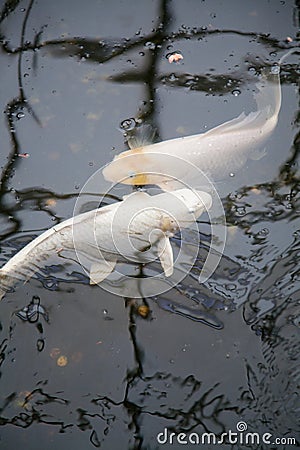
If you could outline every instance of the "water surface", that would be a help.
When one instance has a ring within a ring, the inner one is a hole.
[[[214,276],[202,286],[196,282],[209,233],[206,223],[199,226],[204,239],[200,258],[191,273],[178,288],[158,297],[136,301],[112,295],[97,286],[90,287],[86,276],[79,273],[69,281],[62,269],[33,280],[6,296],[0,307],[0,361],[1,367],[0,450],[25,447],[31,450],[60,448],[76,450],[97,447],[108,449],[134,449],[181,448],[180,443],[158,444],[156,436],[166,428],[177,433],[221,433],[229,430],[236,431],[236,424],[244,420],[250,432],[271,433],[273,438],[299,438],[298,417],[299,347],[299,125],[297,81],[300,74],[295,54],[284,62],[281,73],[282,103],[278,126],[268,142],[266,158],[250,163],[226,182],[231,194],[222,196],[227,222],[228,239],[222,260]],[[120,125],[125,119],[136,118],[154,127],[157,140],[198,133],[255,108],[253,92],[258,70],[263,66],[275,63],[296,41],[299,11],[292,1],[149,1],[63,2],[19,1],[3,3],[0,16],[1,58],[1,185],[0,190],[1,264],[32,238],[57,223],[72,216],[77,196],[89,177],[126,147]],[[247,448],[293,448],[283,441],[274,445],[252,443]],[[184,58],[177,64],[169,64],[167,54],[179,50]],[[202,448],[246,448],[243,442],[237,446],[210,444]]]

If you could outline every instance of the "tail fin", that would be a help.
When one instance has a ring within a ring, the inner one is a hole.
[[[272,117],[272,116],[276,119],[279,113],[281,105],[281,94],[280,75],[280,71],[281,65],[287,57],[294,53],[299,53],[299,48],[297,47],[291,49],[280,58],[277,65],[267,68],[263,69],[261,75],[261,80],[257,84],[258,92],[255,96],[258,111],[262,111],[264,110],[268,111],[268,118]]]
[[[267,120],[273,117],[277,119],[281,106],[281,96],[280,73],[280,65],[271,67],[262,71],[261,79],[256,85],[258,93],[254,94],[255,99],[257,106],[258,111],[262,113],[264,112],[265,120]]]

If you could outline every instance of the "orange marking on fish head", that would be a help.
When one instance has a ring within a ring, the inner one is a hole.
[[[142,172],[144,166],[146,169],[147,162],[147,158],[144,152],[144,147],[139,147],[124,152],[118,155],[114,160],[120,161],[124,158],[128,158],[127,161],[125,159],[124,161],[126,168],[128,178],[122,181],[122,183],[130,185],[142,185],[151,184],[149,176],[146,172]],[[136,160],[134,156],[138,156]]]
[[[174,232],[177,230],[178,226],[175,220],[169,216],[165,215],[166,216],[163,216],[160,223],[160,227],[163,232]]]

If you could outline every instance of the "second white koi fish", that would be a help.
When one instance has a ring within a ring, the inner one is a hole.
[[[246,114],[242,112],[239,116],[216,127],[204,133],[178,138],[144,146],[140,146],[124,152],[116,156],[113,161],[103,169],[103,175],[109,181],[133,185],[156,184],[166,191],[178,188],[178,183],[170,178],[186,182],[189,186],[196,187],[193,183],[193,175],[189,164],[199,169],[213,181],[219,181],[228,177],[230,173],[238,171],[246,162],[248,158],[257,159],[264,156],[263,145],[276,126],[281,105],[280,66],[276,65],[271,68],[264,69],[256,86],[258,92],[254,94],[257,110]]]
[[[80,263],[84,261],[84,268],[89,271],[91,284],[98,284],[112,272],[118,262],[148,263],[158,258],[162,266],[165,276],[171,276],[173,272],[173,253],[169,238],[180,229],[188,227],[206,210],[211,207],[212,200],[209,194],[188,189],[182,189],[169,193],[164,193],[152,196],[144,192],[135,192],[125,197],[123,201],[81,214],[56,225],[33,240],[8,261],[0,270],[0,298],[19,280],[25,281],[39,271],[47,259],[56,254],[63,255],[75,252]]]

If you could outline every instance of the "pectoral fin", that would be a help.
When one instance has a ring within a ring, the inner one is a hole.
[[[116,264],[116,260],[112,261],[107,261],[103,259],[103,260],[97,262],[92,264],[91,266],[90,273],[90,284],[92,285],[97,284],[104,280],[113,270]]]
[[[160,261],[166,277],[172,276],[173,272],[173,251],[170,242],[169,238],[163,237],[165,238],[160,239],[157,245],[159,256]]]

